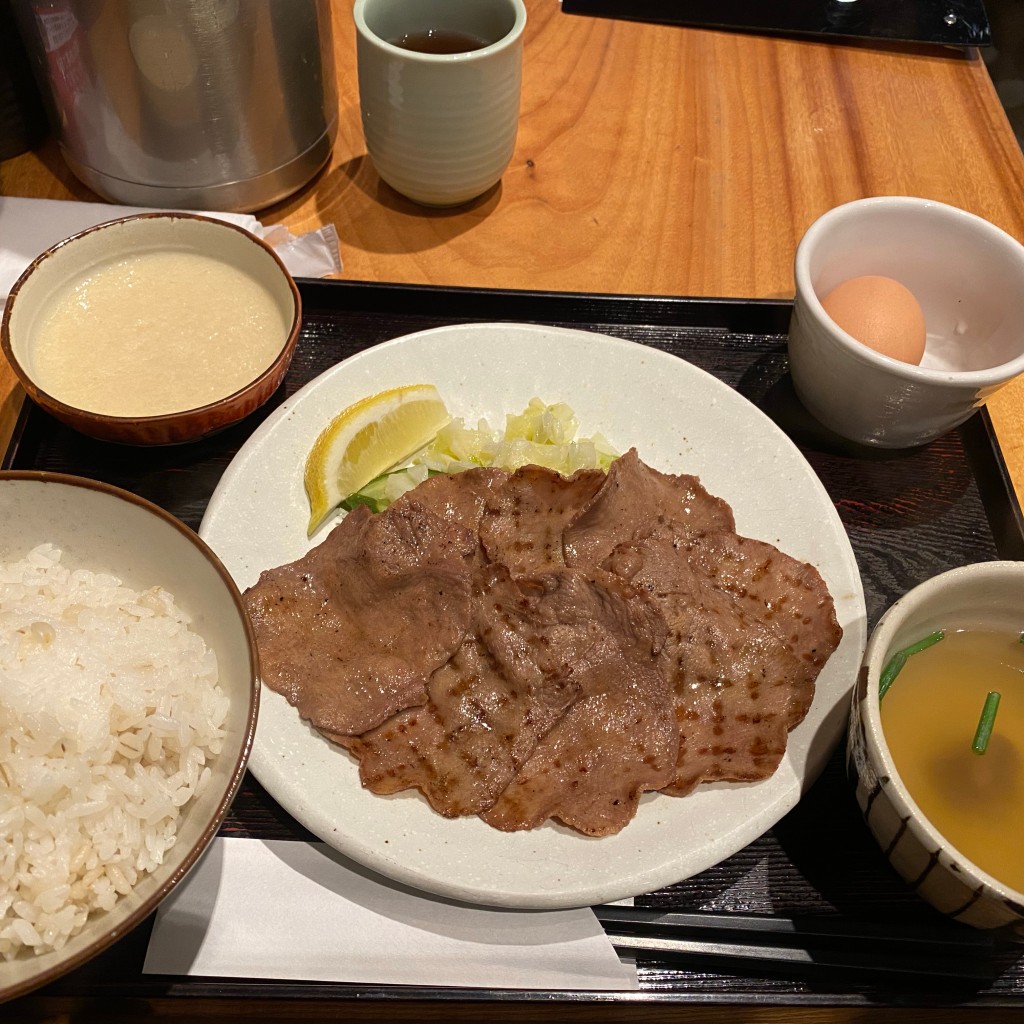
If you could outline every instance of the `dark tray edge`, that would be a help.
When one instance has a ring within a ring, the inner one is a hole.
[[[1010,560],[1024,560],[1024,515],[995,433],[989,412],[984,407],[961,428],[967,453],[972,465],[998,552],[1002,558]]]
[[[403,300],[402,312],[451,316],[454,303],[458,309],[458,319],[486,318],[522,321],[523,305],[528,305],[532,319],[589,320],[599,310],[605,323],[644,323],[721,329],[738,333],[786,333],[793,302],[787,300],[714,297],[682,297],[633,294],[558,292],[534,290],[434,286],[297,278],[304,305],[316,305],[318,309],[344,309],[353,302],[366,311],[396,312],[396,299]],[[643,318],[638,321],[638,311],[643,310]]]

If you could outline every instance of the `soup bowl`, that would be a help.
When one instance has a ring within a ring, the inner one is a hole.
[[[898,771],[883,729],[881,713],[880,678],[891,657],[936,630],[981,629],[1020,634],[1024,620],[1024,562],[996,561],[963,566],[930,579],[907,593],[882,616],[868,643],[853,696],[847,747],[847,769],[867,826],[897,872],[924,900],[949,917],[977,928],[1024,927],[1024,894],[994,877],[963,855],[926,817]]]
[[[146,213],[106,222],[63,240],[36,258],[13,286],[0,324],[0,346],[29,397],[54,417],[82,433],[103,440],[138,445],[164,445],[194,441],[228,427],[261,407],[280,386],[293,356],[301,323],[301,302],[297,286],[271,246],[235,225],[190,213]]]

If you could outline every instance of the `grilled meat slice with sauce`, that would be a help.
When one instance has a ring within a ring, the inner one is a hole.
[[[703,781],[726,780],[752,781],[773,775],[785,751],[789,731],[804,718],[813,698],[815,679],[842,637],[829,593],[817,570],[790,557],[769,544],[724,531],[690,538],[686,524],[663,523],[632,544],[619,547],[605,563],[653,597],[665,615],[669,632],[663,652],[666,674],[673,684],[680,735],[679,768],[667,792],[683,796]]]
[[[515,573],[526,573],[564,566],[563,547],[563,531],[568,522],[593,498],[605,481],[605,473],[599,470],[580,470],[569,478],[538,466],[527,466],[518,470],[499,488],[490,495],[480,526],[481,541],[490,560],[504,564]]]
[[[461,646],[470,624],[472,575],[469,561],[478,547],[475,533],[440,518],[411,500],[375,515],[363,506],[353,511],[320,544],[296,562],[263,572],[258,582],[245,593],[245,603],[257,634],[263,682],[286,697],[313,726],[333,734],[358,734],[375,727],[401,709],[426,702],[428,677]]]
[[[664,474],[644,464],[639,458],[636,449],[631,449],[610,465],[604,484],[568,524],[563,536],[565,564],[579,568],[598,567],[616,547],[653,528],[658,522],[673,520],[691,536],[713,531],[733,531],[735,526],[732,510],[725,501],[710,494],[696,476]]]
[[[650,714],[640,698],[624,702],[617,692],[655,688],[648,699],[670,709],[669,690],[658,670],[658,655],[665,638],[665,622],[645,595],[610,574],[600,574],[602,582],[569,570],[514,577],[504,565],[493,565],[481,570],[474,593],[474,632],[450,661],[431,676],[427,705],[398,714],[378,728],[345,744],[360,760],[360,776],[365,786],[381,794],[417,787],[437,811],[448,816],[485,812],[516,779],[516,800],[506,800],[494,820],[508,830],[533,827],[556,811],[598,835],[619,830],[633,814],[632,792],[651,787],[651,765],[635,766],[638,742],[647,753],[668,743],[673,753],[666,770],[674,766],[675,725],[670,712],[651,737]],[[548,787],[534,780],[533,752],[553,733],[562,737],[561,747],[574,736],[590,779],[577,770],[564,786],[553,776]],[[629,750],[625,755],[607,734],[613,715],[631,715]],[[609,798],[615,813],[594,810],[595,789],[605,789],[611,771],[623,792]],[[579,728],[578,721],[589,721],[590,731]],[[577,700],[586,705],[574,712]]]
[[[399,498],[391,507],[413,501],[444,520],[469,530],[475,535],[479,534],[480,522],[489,501],[512,475],[506,470],[487,467],[477,467],[452,475],[440,473],[430,476],[412,490]],[[474,558],[478,564],[487,563],[488,557],[479,546]]]
[[[670,686],[659,664],[666,625],[656,605],[637,589],[607,573],[557,570],[516,579],[524,596],[516,605],[501,609],[489,642],[494,648],[502,644],[509,663],[522,659],[541,672],[570,680],[580,695],[544,736],[490,809],[480,815],[488,824],[505,831],[533,829],[550,817],[588,835],[601,836],[619,832],[633,817],[643,792],[660,789],[674,777],[678,746],[678,726],[673,713]]]

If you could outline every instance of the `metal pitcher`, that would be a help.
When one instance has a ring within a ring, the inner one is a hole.
[[[49,105],[64,159],[79,180],[110,201],[135,205],[251,212],[272,204],[306,184],[327,163],[337,132],[337,101],[329,0],[15,0],[19,23]]]

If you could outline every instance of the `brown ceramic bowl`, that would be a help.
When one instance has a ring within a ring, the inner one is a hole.
[[[85,434],[104,440],[139,445],[164,445],[194,441],[228,427],[262,406],[280,385],[292,358],[300,329],[301,305],[298,289],[278,256],[265,242],[231,224],[192,214],[152,213],[110,221],[63,240],[36,258],[13,286],[0,327],[0,346],[28,395],[51,415]],[[68,321],[69,298],[102,277],[105,294],[92,293]],[[104,381],[88,394],[79,386],[94,370]],[[64,316],[63,330],[46,326],[56,316]],[[145,295],[142,309],[132,296]],[[143,280],[139,261],[148,261]],[[179,261],[168,271],[166,260]]]
[[[92,911],[82,928],[61,948],[38,953],[23,947],[11,960],[0,959],[0,1003],[45,984],[90,959],[142,922],[187,874],[217,832],[244,775],[257,720],[259,696],[259,668],[254,636],[237,588],[216,554],[191,530],[165,511],[134,495],[102,483],[71,476],[41,472],[0,472],[0,564],[15,563],[40,544],[51,543],[62,549],[62,567],[112,573],[135,591],[161,585],[191,618],[191,627],[217,655],[219,684],[230,700],[222,749],[210,763],[209,783],[183,806],[176,828],[176,840],[154,872],[142,875],[128,894],[121,897],[110,911]],[[0,927],[11,923],[0,912]]]

